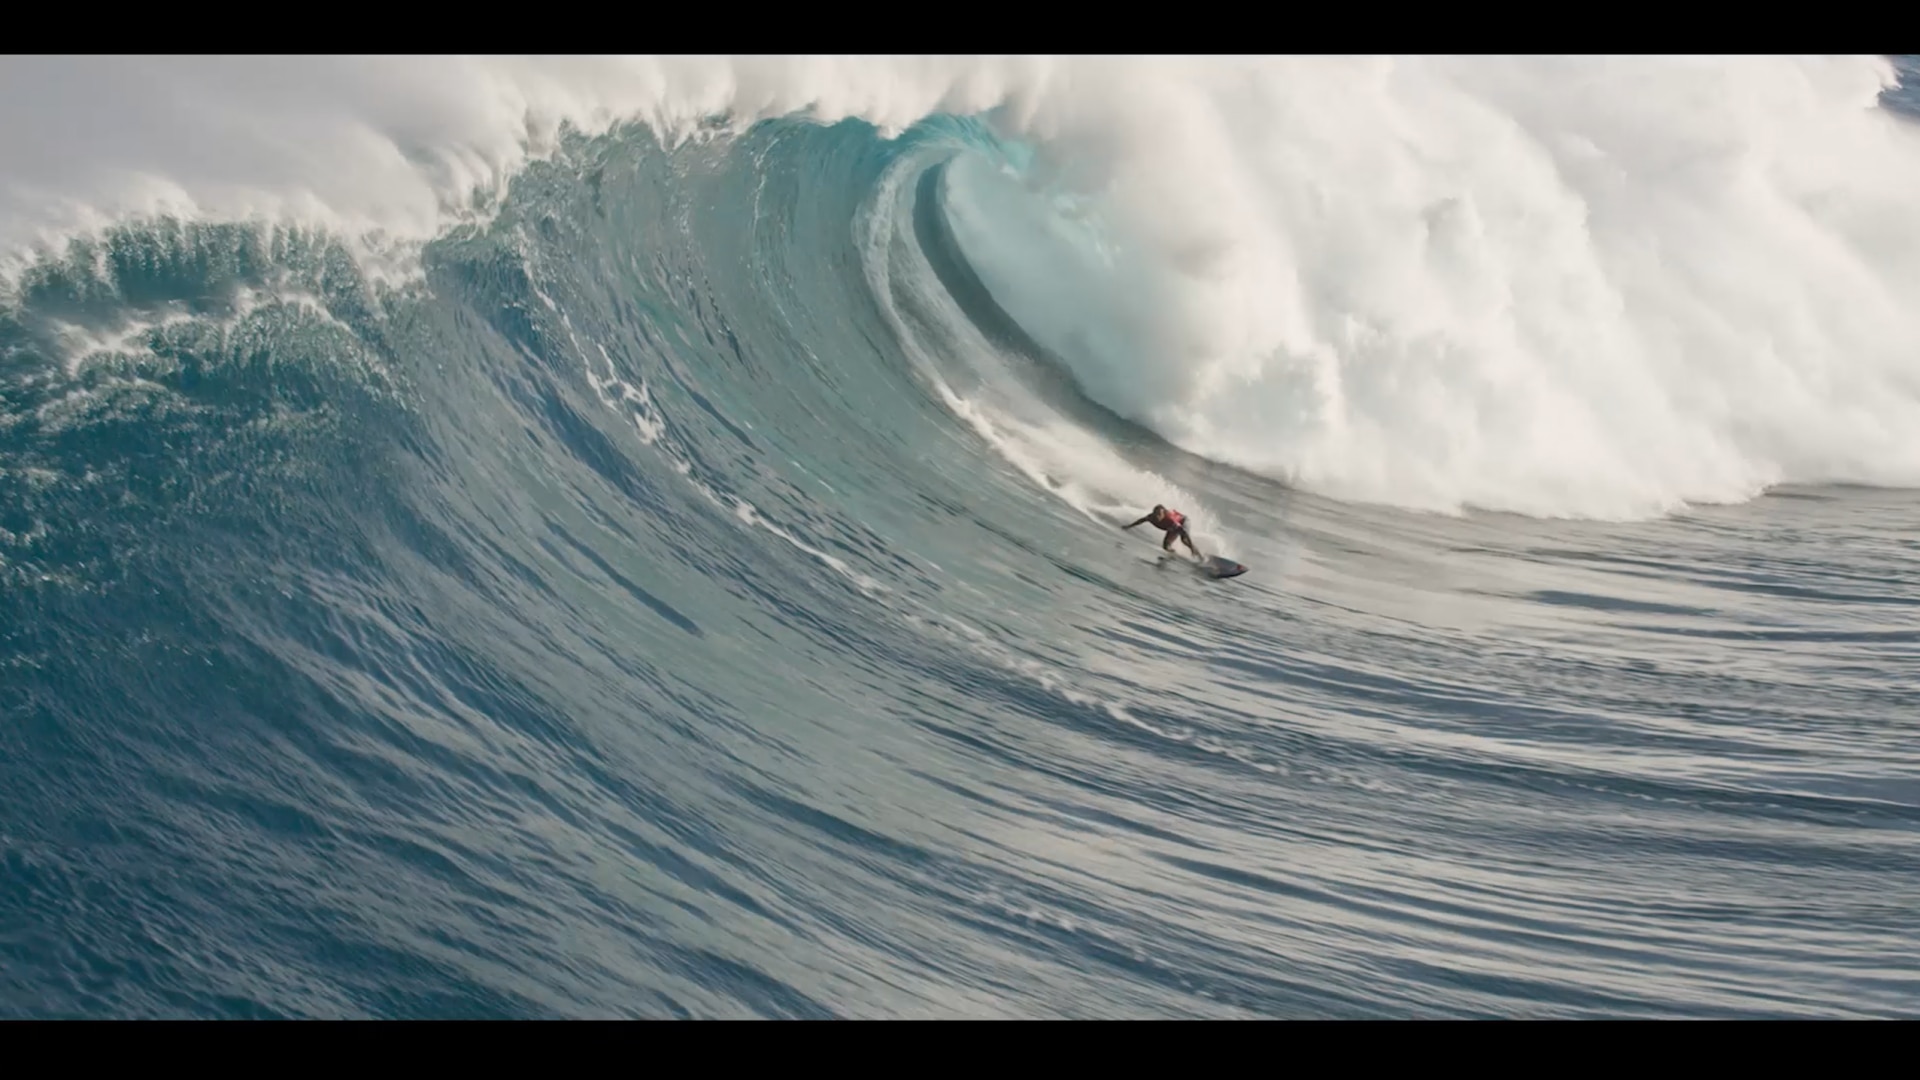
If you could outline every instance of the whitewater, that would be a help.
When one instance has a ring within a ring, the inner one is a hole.
[[[0,62],[0,1014],[15,1017],[1911,1017],[1920,1014],[1920,250],[1920,66],[1904,59],[1608,57],[12,58]],[[1215,582],[1126,524],[1159,503],[1188,514],[1197,546],[1252,568]]]

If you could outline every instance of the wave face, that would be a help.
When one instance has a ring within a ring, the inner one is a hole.
[[[436,59],[411,68],[310,60],[245,96],[252,62],[112,67],[11,60],[0,82],[57,102],[111,98],[149,142],[103,141],[12,104],[0,127],[26,154],[0,212],[17,243],[0,332],[0,1010],[11,1016],[1912,1016],[1920,1004],[1920,754],[1914,750],[1920,595],[1920,321],[1920,139],[1885,62],[675,62],[563,66]],[[1123,525],[1159,502],[1187,512],[1198,544],[1253,568],[1212,582]]]

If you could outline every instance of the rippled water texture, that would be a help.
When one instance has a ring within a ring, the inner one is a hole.
[[[972,266],[983,203],[962,214],[954,156],[987,152],[979,128],[931,123],[894,142],[853,123],[766,123],[740,139],[665,149],[641,128],[575,139],[518,177],[497,217],[434,239],[414,281],[374,278],[325,233],[225,225],[129,224],[35,267],[0,320],[0,1013],[18,1017],[1913,1016],[1920,1001],[1919,493],[1789,484],[1755,500],[1621,522],[1419,513],[1326,498],[1187,453],[1081,394],[1067,361],[1032,338]],[[1245,577],[1214,582],[1123,523],[1162,501],[1188,512],[1201,548],[1248,564]]]

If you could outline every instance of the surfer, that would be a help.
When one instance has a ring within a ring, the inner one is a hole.
[[[1171,552],[1173,541],[1177,538],[1191,551],[1196,559],[1200,557],[1186,529],[1186,520],[1183,514],[1168,509],[1162,505],[1156,505],[1149,514],[1123,527],[1129,529],[1144,523],[1151,523],[1166,533],[1162,549]]]

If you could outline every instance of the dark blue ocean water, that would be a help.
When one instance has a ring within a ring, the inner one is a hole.
[[[370,277],[326,234],[207,224],[131,224],[36,267],[0,318],[0,1014],[17,1017],[1911,1016],[1920,1011],[1920,492],[1807,487],[1635,524],[1434,516],[1332,502],[1184,454],[1084,401],[975,280],[943,217],[944,162],[974,134],[937,124],[892,143],[854,122],[764,125],[740,140],[666,150],[640,129],[575,140],[518,178],[498,217],[434,240],[412,282]],[[1156,537],[1096,522],[950,407],[979,373],[941,364],[976,337],[1112,456],[1194,494],[1248,576],[1216,583],[1156,554]]]

